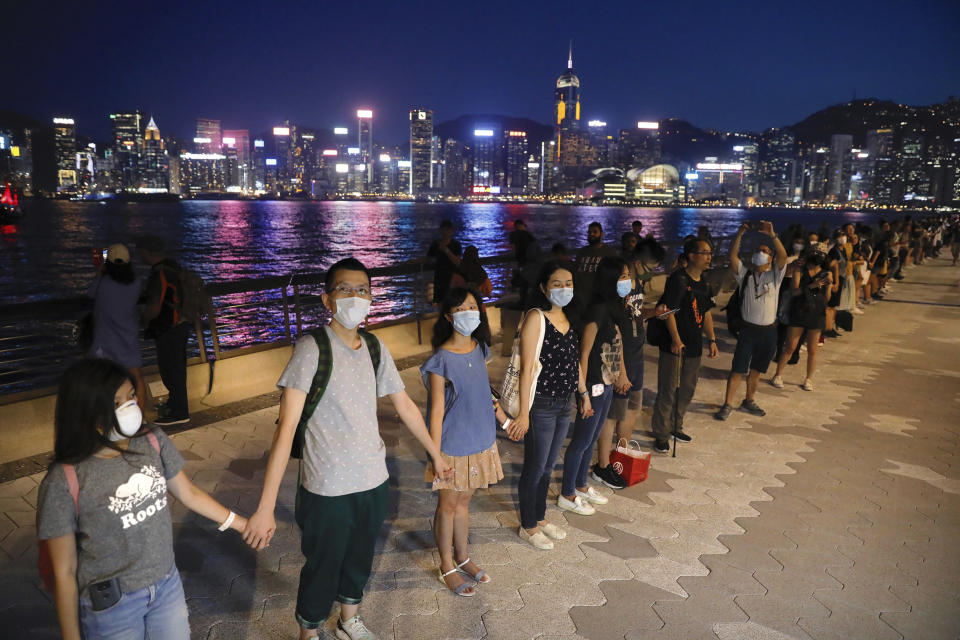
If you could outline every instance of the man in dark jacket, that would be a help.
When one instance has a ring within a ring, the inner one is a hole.
[[[169,392],[165,413],[154,422],[163,426],[190,423],[187,394],[186,347],[190,324],[181,318],[182,290],[179,265],[166,257],[163,239],[148,234],[137,239],[136,246],[142,258],[151,268],[145,291],[145,306],[142,319],[147,323],[145,337],[155,339],[158,366],[162,382]]]

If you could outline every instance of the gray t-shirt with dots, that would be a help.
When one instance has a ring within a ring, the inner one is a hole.
[[[325,327],[331,345],[333,364],[331,377],[326,390],[309,421],[305,435],[300,482],[305,489],[318,495],[337,496],[360,492],[375,488],[387,480],[388,476],[385,459],[385,444],[380,436],[377,417],[377,398],[400,392],[405,388],[387,346],[380,340],[381,356],[379,369],[375,374],[371,357],[364,340],[358,350],[350,349],[329,327]],[[313,336],[305,335],[297,341],[293,354],[277,384],[281,388],[296,388],[308,394],[318,365],[319,351]]]

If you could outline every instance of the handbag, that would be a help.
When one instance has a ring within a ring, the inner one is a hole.
[[[628,487],[645,480],[648,475],[651,457],[650,452],[641,451],[639,444],[634,440],[627,441],[621,437],[616,448],[610,455],[610,463],[627,484]],[[635,444],[637,448],[630,448],[631,444]],[[622,447],[620,443],[625,443]]]
[[[520,386],[521,352],[520,342],[523,324],[529,317],[529,312],[522,320],[513,343],[510,360],[507,367],[501,387],[500,406],[509,417],[515,417],[520,415]],[[542,310],[534,309],[539,319],[539,336],[535,352],[535,362],[531,384],[528,396],[531,405],[533,400],[539,376],[541,372],[540,355],[545,333],[545,317]]]

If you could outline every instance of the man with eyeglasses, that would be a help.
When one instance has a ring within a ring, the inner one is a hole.
[[[742,320],[730,374],[728,378],[724,403],[713,417],[718,420],[726,420],[733,411],[732,403],[743,377],[747,377],[746,396],[739,409],[756,416],[763,417],[766,412],[754,401],[760,375],[766,372],[777,350],[777,310],[780,290],[786,271],[787,253],[774,231],[772,223],[762,220],[756,228],[759,233],[767,236],[768,240],[758,245],[752,255],[749,268],[740,260],[739,253],[742,237],[752,226],[745,221],[738,231],[730,249],[730,265],[740,289],[740,308]]]
[[[261,500],[244,533],[244,540],[258,551],[268,545],[276,529],[274,513],[277,496],[296,435],[302,446],[295,516],[302,533],[301,549],[307,560],[300,574],[296,613],[301,639],[316,638],[335,601],[340,603],[340,615],[335,633],[342,640],[372,640],[374,636],[357,616],[364,588],[371,571],[376,541],[387,512],[388,478],[384,443],[380,435],[377,416],[377,398],[388,396],[401,421],[430,454],[436,473],[446,478],[453,474],[428,432],[418,406],[410,399],[386,345],[371,334],[357,331],[370,309],[372,297],[369,274],[363,264],[351,257],[335,263],[326,274],[323,304],[334,316],[323,332],[301,337],[277,385],[281,388],[280,415],[268,461]],[[300,438],[297,425],[306,406],[314,407]],[[322,369],[329,374],[324,387],[313,387]]]
[[[716,358],[718,354],[711,311],[713,305],[708,284],[701,276],[710,266],[713,251],[708,241],[692,239],[684,243],[683,256],[686,266],[673,272],[668,278],[656,310],[658,315],[667,311],[678,309],[664,320],[670,339],[661,344],[658,365],[658,391],[653,410],[652,427],[655,438],[654,450],[661,453],[669,452],[669,437],[674,434],[677,440],[688,442],[693,438],[682,430],[684,414],[695,392],[703,347],[701,333],[709,338],[708,358]]]

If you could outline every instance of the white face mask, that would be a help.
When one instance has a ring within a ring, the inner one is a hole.
[[[572,300],[574,296],[574,289],[571,287],[564,287],[562,288],[554,288],[549,290],[549,300],[554,304],[560,307],[566,307]]]
[[[752,255],[752,263],[757,266],[761,266],[766,265],[769,261],[769,255],[762,251],[758,251]]]
[[[797,254],[801,253],[805,248],[805,244],[795,243],[793,246],[794,253]]]
[[[135,399],[126,402],[116,409],[115,413],[119,427],[119,432],[115,429],[110,430],[106,435],[110,441],[117,441],[134,436],[140,430],[143,421],[142,417],[142,413]]]
[[[480,324],[481,320],[479,310],[464,310],[452,314],[452,324],[455,330],[462,335],[470,337]]]
[[[346,329],[351,330],[358,326],[366,317],[369,311],[371,305],[371,301],[360,297],[350,297],[336,300],[335,305],[337,310],[333,317],[340,324]]]

